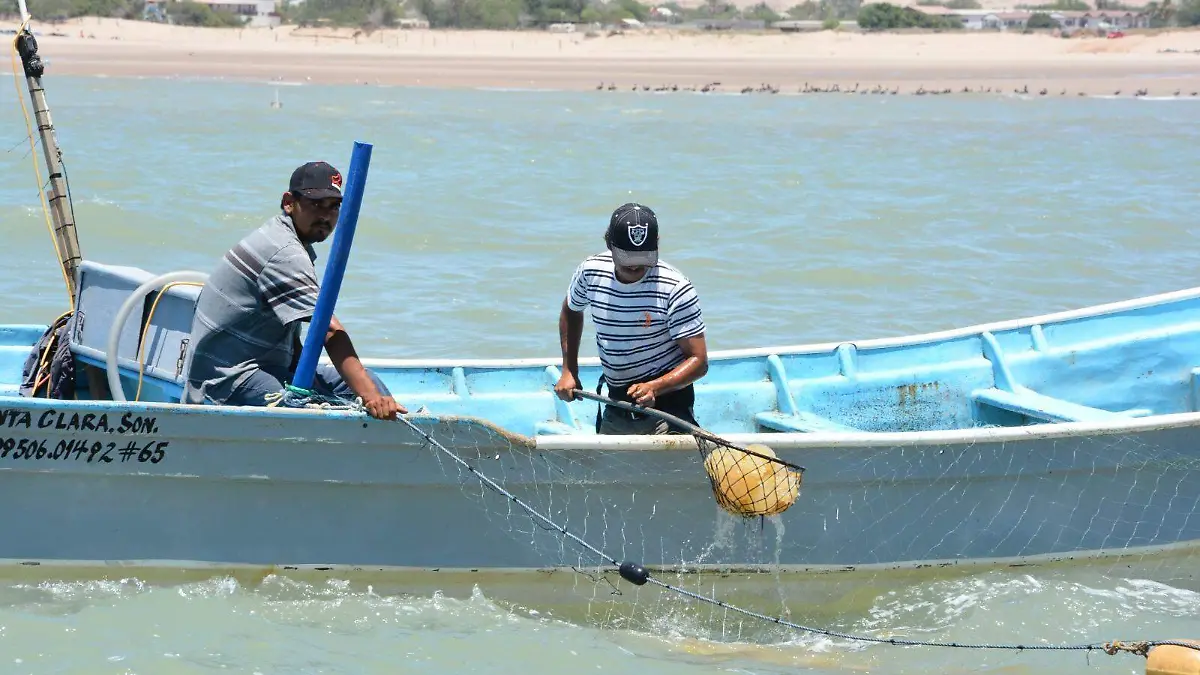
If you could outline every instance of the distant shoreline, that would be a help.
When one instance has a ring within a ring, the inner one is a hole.
[[[1035,97],[1045,88],[1047,96],[1112,95],[1187,96],[1200,89],[1200,31],[1190,30],[1135,34],[1119,39],[1060,39],[1047,36],[994,33],[876,34],[825,32],[757,35],[644,31],[597,37],[536,31],[465,31],[385,30],[366,35],[349,29],[245,28],[209,29],[85,17],[56,25],[35,23],[41,53],[52,75],[226,78],[232,80],[465,88],[488,87],[581,90],[683,89],[720,82],[719,92],[778,89],[780,93],[801,93],[804,88],[877,91],[930,92],[1010,93],[1027,88]],[[54,28],[69,37],[50,36]]]

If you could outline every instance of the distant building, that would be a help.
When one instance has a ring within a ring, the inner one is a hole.
[[[163,23],[168,22],[168,18],[161,6],[150,0],[144,6],[143,11],[142,20],[147,21]]]
[[[998,12],[989,14],[983,17],[983,28],[1006,30],[1024,30],[1030,18],[1033,16],[1034,12],[1028,11],[1013,11],[1011,12]]]
[[[249,19],[246,25],[254,27],[273,27],[281,24],[281,18],[276,9],[276,0],[196,0],[203,3],[207,4],[215,10],[223,10]]]
[[[960,19],[964,29],[979,30],[1024,30],[1034,13],[1044,13],[1057,23],[1060,28],[1067,32],[1084,29],[1094,30],[1148,28],[1150,18],[1144,11],[1110,10],[1069,11],[1043,10],[1011,10],[951,9],[939,6],[915,6],[915,10],[928,15]]]
[[[1088,11],[1059,11],[1051,12],[1050,16],[1059,22],[1064,28],[1071,29],[1085,28],[1090,29],[1113,28],[1123,29],[1140,28],[1149,28],[1150,22],[1150,15],[1144,11],[1116,10],[1090,10]]]
[[[209,6],[213,11],[224,11],[247,19],[246,25],[253,27],[272,27],[281,25],[281,18],[276,9],[276,0],[194,0],[195,2]],[[165,21],[167,0],[147,0],[144,12],[144,16],[149,20]]]

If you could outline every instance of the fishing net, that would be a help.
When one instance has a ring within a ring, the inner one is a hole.
[[[970,441],[880,443],[875,447],[840,447],[834,442],[779,448],[718,443],[701,434],[672,436],[654,451],[588,443],[586,438],[526,437],[443,411],[439,416],[416,411],[404,419],[421,433],[395,432],[397,447],[411,447],[400,473],[380,478],[390,489],[372,493],[373,530],[404,541],[419,541],[426,577],[404,576],[404,590],[419,582],[451,594],[477,588],[493,601],[520,614],[667,636],[706,651],[730,644],[791,644],[804,653],[877,654],[860,640],[930,640],[993,649],[983,639],[1037,646],[1118,638],[1166,638],[1151,625],[1129,624],[1125,611],[1174,611],[1176,588],[1200,590],[1194,571],[1200,563],[1200,459],[1188,428],[1076,436],[1013,437]],[[1046,603],[1038,618],[998,629],[988,616],[999,605]],[[1086,623],[1066,623],[1058,606],[1072,595],[1107,598]],[[282,406],[355,407],[355,403],[294,391],[280,394]],[[960,657],[973,664],[1062,664],[1047,656]],[[645,583],[648,577],[671,585],[671,591]],[[791,624],[821,627],[805,634]],[[947,656],[945,668],[963,665]]]
[[[846,629],[884,630],[883,616],[908,617],[916,624],[942,625],[941,613],[919,616],[925,600],[902,592],[916,578],[957,579],[994,570],[1028,570],[1068,563],[1094,569],[1102,577],[1144,579],[1200,591],[1194,570],[1200,561],[1200,455],[1188,429],[1155,429],[1143,434],[1113,433],[965,441],[880,443],[876,448],[817,443],[781,451],[747,445],[744,451],[683,435],[654,450],[590,446],[585,439],[507,435],[467,419],[409,418],[471,467],[460,465],[429,444],[423,460],[435,462],[451,494],[429,488],[430,478],[412,469],[413,489],[422,489],[422,516],[454,542],[435,552],[444,568],[490,566],[559,570],[554,582],[586,597],[590,620],[613,626],[693,626],[699,635],[723,639],[779,639],[786,631],[625,583],[609,560],[579,546],[563,533],[575,534],[618,562],[632,561],[683,586],[773,614],[792,617],[795,609],[814,622],[860,616]],[[550,526],[477,478],[486,476],[556,524]],[[805,466],[802,485],[799,471],[757,455]],[[953,619],[943,628],[953,634]]]
[[[75,361],[70,349],[70,337],[75,325],[73,312],[66,312],[50,324],[32,348],[24,363],[19,395],[26,397],[41,397],[57,399],[70,399],[75,397]]]
[[[584,398],[631,412],[637,415],[651,417],[667,424],[672,434],[687,434],[693,437],[703,459],[703,465],[716,503],[731,514],[749,518],[778,514],[790,507],[797,500],[804,468],[779,458],[768,445],[758,444],[742,447],[672,414],[624,401],[616,401],[576,389],[576,394]]]
[[[766,516],[781,513],[794,504],[798,496],[803,474],[781,462],[770,447],[762,444],[752,444],[743,449],[730,445],[712,447],[711,441],[697,436],[697,442],[705,456],[703,466],[708,476],[714,497],[718,505],[732,514],[745,517]]]

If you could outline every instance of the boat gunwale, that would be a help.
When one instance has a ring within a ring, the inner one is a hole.
[[[766,444],[773,449],[823,449],[836,450],[997,443],[1134,434],[1200,426],[1200,411],[1147,416],[1140,418],[1117,418],[1113,420],[1045,423],[1016,427],[976,427],[961,429],[891,432],[733,433],[722,434],[721,439],[743,446],[754,443]],[[597,450],[627,450],[632,451],[698,449],[693,436],[599,436],[564,435],[538,435],[535,440],[537,449],[546,451]]]
[[[75,410],[109,412],[115,411],[148,414],[169,413],[184,415],[212,415],[223,417],[260,418],[267,421],[294,418],[312,418],[361,422],[375,421],[364,411],[310,407],[296,408],[276,406],[248,406],[200,405],[147,401],[125,401],[30,398],[20,396],[0,395],[0,405],[46,412],[62,407],[68,407]],[[404,417],[419,427],[421,422],[449,424],[464,422],[478,425],[515,446],[534,450],[536,439],[509,430],[485,418],[457,415],[440,415],[413,412]],[[181,435],[180,437],[199,440],[205,438],[197,435]]]
[[[1140,417],[1038,424],[1016,427],[982,427],[925,431],[880,432],[732,433],[722,435],[723,439],[735,444],[765,443],[774,449],[856,449],[1012,442],[1076,437],[1123,435],[1200,426],[1200,411]],[[406,415],[408,421],[467,422],[480,425],[517,446],[548,451],[653,451],[698,450],[696,439],[690,435],[636,436],[601,435],[538,435],[532,437],[510,431],[484,418],[470,416],[417,414]],[[267,408],[148,402],[127,402],[28,398],[16,396],[0,396],[0,403],[27,408],[48,410],[60,405],[82,410],[118,410],[132,412],[164,412],[187,415],[258,417],[266,420],[290,417],[301,417],[371,421],[365,412],[311,408]]]

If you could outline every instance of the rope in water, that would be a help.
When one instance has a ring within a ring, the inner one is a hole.
[[[540,512],[479,471],[457,454],[447,448],[404,416],[397,419],[420,436],[433,448],[444,454],[471,473],[485,486],[501,495],[527,512],[531,517],[545,525],[547,529],[555,531],[617,568],[621,577],[638,586],[649,583],[697,601],[711,604],[753,618],[809,633],[852,641],[891,645],[1015,651],[1102,651],[1110,655],[1125,652],[1146,656],[1153,646],[1171,645],[1200,650],[1200,645],[1174,640],[1150,641],[1125,641],[1115,640],[1107,642],[1052,645],[1008,643],[968,643],[873,637],[808,626],[733,605],[713,597],[687,590],[656,579],[640,564],[628,561],[622,563]]]

